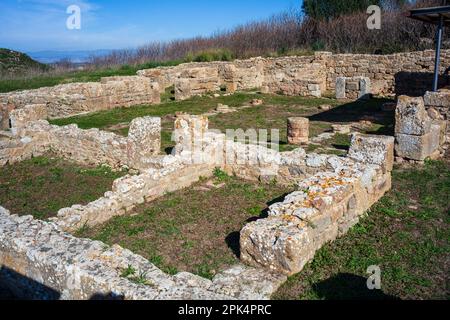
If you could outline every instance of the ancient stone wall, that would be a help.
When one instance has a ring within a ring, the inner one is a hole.
[[[36,298],[63,299],[117,298],[130,299],[268,299],[286,279],[286,274],[298,273],[303,266],[325,242],[330,241],[343,234],[358,221],[359,217],[389,189],[393,158],[393,137],[354,136],[348,159],[326,155],[308,154],[302,149],[282,153],[257,145],[249,145],[227,140],[225,135],[209,130],[207,117],[180,115],[175,123],[177,146],[172,156],[145,156],[144,162],[146,166],[137,176],[128,175],[115,181],[112,190],[99,199],[85,206],[77,205],[60,210],[50,223],[35,220],[31,217],[16,217],[0,208],[0,258],[2,283],[11,283],[11,287],[27,293]],[[60,230],[74,231],[87,225],[92,226],[105,222],[115,216],[128,213],[140,204],[151,201],[169,192],[190,186],[201,178],[211,176],[215,166],[241,177],[253,179],[275,178],[286,184],[298,183],[298,191],[288,196],[284,202],[270,206],[270,217],[250,224],[241,231],[241,244],[242,260],[256,268],[238,265],[219,274],[211,281],[186,273],[169,276],[141,257],[117,246],[111,248],[99,242],[76,238]],[[29,123],[21,133],[27,134],[33,130],[36,135],[27,137],[40,143],[51,136],[48,132],[54,129],[44,121]],[[130,265],[147,279],[148,285],[138,284],[120,275]],[[65,127],[58,138],[64,141],[76,127]],[[146,129],[145,118],[135,120],[137,127]],[[141,133],[135,135],[146,141]]]
[[[116,245],[111,247],[103,243],[86,239],[80,239],[63,232],[51,223],[35,220],[30,216],[16,217],[0,206],[0,283],[7,286],[16,295],[21,298],[45,300],[86,300],[91,299],[144,300],[266,300],[285,281],[286,277],[242,265],[235,266],[217,275],[212,281],[184,272],[173,276],[166,274],[142,257]],[[131,267],[136,271],[135,277],[141,277],[139,282],[123,276],[123,271]]]
[[[95,226],[103,223],[116,216],[120,216],[129,213],[138,205],[150,202],[165,195],[166,193],[176,191],[190,186],[201,179],[211,177],[213,172],[214,167],[207,165],[184,165],[177,159],[171,156],[167,156],[158,160],[162,168],[143,170],[139,175],[133,176],[126,176],[115,181],[113,185],[112,191],[108,192],[101,198],[85,206],[75,205],[70,208],[66,208],[59,210],[57,217],[50,219],[61,229],[67,231],[75,231],[84,226]]]
[[[66,117],[84,113],[110,109],[118,107],[127,107],[144,104],[155,104],[160,103],[160,93],[159,84],[152,82],[148,77],[131,76],[129,77],[115,77],[103,78],[100,82],[82,83],[73,83],[31,90],[0,94],[0,121],[1,125],[0,129],[9,129],[9,113],[14,109],[21,109],[28,105],[43,104],[47,106],[47,115],[49,119]]]
[[[313,57],[254,58],[229,62],[193,63],[183,64],[173,67],[165,67],[138,71],[138,75],[148,77],[153,81],[158,82],[163,89],[175,85],[175,95],[177,100],[183,100],[195,95],[199,95],[220,90],[224,90],[231,93],[238,90],[260,89],[268,93],[280,93],[288,95],[319,96],[326,88],[326,76],[323,61],[318,54],[317,63]]]
[[[101,131],[97,129],[81,130],[75,124],[61,127],[51,125],[45,120],[26,123],[24,127],[14,128],[14,131],[18,131],[19,135],[10,137],[4,140],[0,146],[0,166],[8,163],[12,164],[34,156],[38,156],[50,151],[61,157],[83,165],[95,166],[105,164],[115,169],[119,169],[124,167],[132,169],[144,169],[147,165],[145,160],[159,154],[161,142],[161,118],[144,117],[135,119],[131,124],[128,137],[123,137],[109,132]]]
[[[331,170],[320,173],[302,181],[298,185],[298,190],[285,198],[284,202],[275,204],[270,207],[269,218],[256,221],[245,226],[241,233],[240,243],[241,247],[241,260],[250,265],[290,275],[300,272],[303,268],[314,256],[316,251],[326,243],[334,240],[345,233],[358,222],[360,217],[391,188],[391,173],[393,164],[394,148],[394,138],[388,137],[354,136],[349,158],[329,157],[326,161]]]
[[[197,94],[202,94],[224,88],[228,92],[240,90],[259,88],[265,93],[279,93],[289,95],[314,96],[320,96],[327,90],[335,91],[337,78],[342,77],[350,78],[359,77],[367,78],[372,84],[371,91],[375,94],[396,94],[423,95],[425,91],[430,89],[434,65],[434,50],[417,52],[386,55],[350,54],[334,54],[327,52],[316,52],[314,56],[269,58],[255,58],[230,62],[192,63],[184,64],[174,67],[166,67],[139,71],[138,75],[147,77],[160,84],[163,89],[175,84],[175,90],[180,92],[176,97],[181,100]],[[450,50],[444,50],[442,56],[441,73],[450,65]],[[350,99],[358,98],[358,93],[354,98],[352,92],[348,92]],[[440,83],[444,84],[448,79],[442,78]],[[365,91],[355,87],[354,92]]]
[[[389,55],[347,54],[338,54],[329,56],[326,61],[327,77],[327,89],[334,90],[337,77],[352,77],[359,76],[368,77],[372,83],[372,90],[374,94],[423,95],[426,91],[431,89],[434,69],[434,51],[431,50],[416,52],[400,53]],[[441,67],[441,75],[450,65],[450,50],[445,50],[442,52]],[[441,79],[441,84],[444,84],[446,79]]]

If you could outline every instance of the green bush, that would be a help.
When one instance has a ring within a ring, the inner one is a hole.
[[[227,49],[209,49],[211,50],[202,51],[195,54],[193,53],[188,53],[186,56],[184,60],[187,62],[202,62],[225,61],[231,61],[235,58],[234,57],[231,51]]]

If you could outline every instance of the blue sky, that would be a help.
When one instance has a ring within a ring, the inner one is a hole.
[[[22,51],[59,50],[63,51],[132,48],[156,40],[168,40],[178,38],[184,38],[200,35],[208,35],[216,31],[230,28],[239,24],[268,17],[272,15],[294,7],[298,8],[302,0],[228,0],[224,1],[204,0],[87,0],[0,0],[0,20],[2,24],[0,31],[0,46]],[[81,10],[81,30],[67,30],[66,21],[69,16],[66,12],[67,7],[73,4],[80,6]]]

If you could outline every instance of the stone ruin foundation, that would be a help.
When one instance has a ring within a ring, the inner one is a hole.
[[[57,216],[46,222],[34,219],[30,216],[19,217],[0,207],[0,278],[20,295],[38,299],[87,299],[97,296],[128,299],[268,299],[290,275],[300,272],[324,244],[343,235],[358,222],[361,216],[391,188],[391,175],[394,159],[421,162],[428,158],[443,154],[448,148],[450,130],[448,125],[450,101],[449,91],[429,92],[418,98],[400,96],[396,109],[395,137],[375,136],[354,134],[348,157],[307,153],[301,148],[288,152],[280,152],[258,145],[251,145],[227,140],[224,134],[209,130],[207,116],[179,115],[175,122],[175,147],[172,155],[160,155],[161,133],[161,119],[149,117],[134,119],[127,138],[95,129],[83,130],[74,125],[59,127],[50,125],[46,120],[119,107],[159,103],[161,91],[174,85],[177,100],[220,90],[230,92],[259,88],[263,92],[318,97],[328,90],[335,90],[338,98],[359,99],[371,94],[394,94],[403,89],[405,74],[425,74],[432,68],[433,50],[384,56],[368,55],[335,55],[321,51],[310,57],[257,58],[230,62],[198,63],[139,71],[137,76],[104,78],[98,83],[71,84],[0,95],[0,159],[0,167],[52,151],[60,157],[85,165],[106,164],[115,169],[126,168],[134,173],[116,180],[111,190],[102,197],[86,205],[60,209]],[[155,200],[166,193],[188,187],[202,178],[212,176],[215,167],[241,178],[297,186],[282,202],[269,206],[269,217],[247,224],[240,233],[241,264],[225,270],[210,280],[183,272],[173,276],[167,275],[143,258],[118,246],[110,247],[100,242],[74,237],[71,233],[85,226],[96,226],[114,217],[130,213],[137,205]],[[289,135],[291,143],[300,144],[308,140],[307,120],[289,119]],[[145,276],[148,285],[138,284],[120,276],[129,265]],[[450,64],[450,50],[443,50],[444,65]]]
[[[226,140],[225,135],[208,129],[208,118],[201,116],[180,115],[175,123],[177,145],[172,155],[162,156],[154,152],[159,142],[160,118],[139,118],[134,120],[128,137],[121,143],[117,136],[97,130],[81,130],[75,126],[55,127],[42,120],[28,122],[16,131],[17,135],[10,138],[10,143],[0,149],[6,162],[18,161],[44,152],[50,147],[63,157],[83,163],[97,163],[99,159],[117,167],[123,164],[137,168],[140,173],[123,177],[115,181],[112,190],[99,199],[85,206],[76,205],[62,209],[48,222],[36,220],[29,216],[20,217],[10,214],[6,209],[0,208],[0,276],[18,293],[34,298],[56,298],[41,287],[57,293],[58,299],[88,299],[98,295],[128,299],[268,299],[290,275],[299,272],[322,245],[346,233],[372,205],[390,189],[392,164],[394,155],[394,138],[357,135],[353,138],[350,154],[345,158],[330,155],[308,154],[301,148],[290,152],[280,152],[260,146]],[[105,222],[115,216],[126,214],[142,203],[151,201],[169,192],[188,187],[203,177],[210,177],[217,166],[228,173],[246,179],[263,180],[267,177],[276,177],[278,182],[297,186],[295,192],[287,196],[284,201],[271,206],[269,217],[249,224],[241,232],[242,263],[218,274],[212,281],[187,273],[180,273],[174,276],[167,275],[143,258],[117,246],[110,247],[100,242],[76,238],[68,233],[87,225],[94,226]],[[130,265],[146,277],[148,285],[136,284],[120,275]],[[78,152],[69,152],[68,146],[72,146],[78,141]]]

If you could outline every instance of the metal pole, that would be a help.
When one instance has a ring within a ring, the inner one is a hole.
[[[443,30],[444,16],[440,14],[440,19],[438,27],[437,36],[436,47],[435,68],[433,86],[433,90],[434,92],[438,91],[439,74],[440,70],[440,63],[441,49]]]

